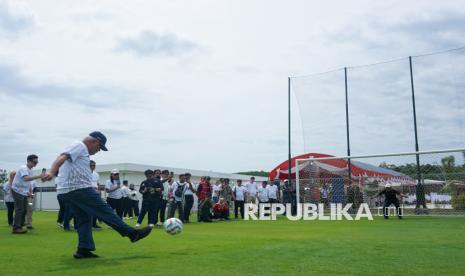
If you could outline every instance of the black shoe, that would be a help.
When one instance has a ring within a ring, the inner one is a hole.
[[[72,255],[76,259],[93,258],[98,258],[99,256],[95,254],[88,250],[84,250],[78,249],[78,251]]]
[[[27,229],[31,229],[31,230],[35,228],[32,226],[27,226]]]
[[[132,234],[128,236],[133,243],[138,241],[139,240],[144,238],[149,235],[152,230],[152,228],[150,227],[146,227],[141,229],[136,229]]]
[[[12,230],[12,234],[23,234],[27,233],[27,230],[22,228],[17,228],[19,229],[14,229]]]

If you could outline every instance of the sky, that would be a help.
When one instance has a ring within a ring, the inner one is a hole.
[[[227,172],[255,170],[270,170],[287,158],[287,97],[288,77],[305,75],[465,46],[465,1],[176,1],[0,1],[0,168],[13,169],[24,163],[27,155],[33,153],[39,155],[39,167],[49,167],[58,154],[68,145],[95,130],[101,130],[107,137],[109,151],[98,153],[94,158],[99,164],[120,163],[136,163]],[[313,151],[339,155],[344,153],[345,133],[340,124],[340,111],[323,116],[320,112],[307,113],[306,97],[324,111],[330,110],[334,101],[321,87],[321,83],[340,88],[340,74],[316,85],[304,82],[307,78],[293,78],[292,113],[292,155]],[[370,121],[362,121],[368,105],[378,110],[379,97],[367,94],[378,76],[370,70],[371,82],[361,68],[353,88],[361,93],[353,96],[354,126],[354,147],[358,153],[370,154],[377,150],[396,151],[392,144],[372,143],[372,137],[363,134]],[[436,117],[437,111],[449,119],[463,114],[463,83],[457,74],[451,87],[456,92],[441,98],[445,104],[454,103],[454,113],[448,109],[422,113],[426,121]],[[461,119],[447,126],[460,134],[450,143],[441,138],[422,141],[433,149],[461,145],[465,127]],[[315,121],[337,130],[335,136],[317,127],[309,134]],[[431,111],[437,100],[424,96],[422,109]],[[399,72],[394,65],[390,71],[393,75],[382,78],[389,85]],[[430,70],[419,73],[419,78],[430,80]],[[391,100],[389,109],[398,107],[398,101]],[[424,81],[425,88],[439,84]],[[463,52],[459,58],[449,57],[452,61],[463,60]],[[423,130],[425,137],[431,137],[430,130]],[[302,98],[302,90],[311,93]],[[432,64],[427,59],[424,66]],[[404,125],[405,132],[411,126]]]

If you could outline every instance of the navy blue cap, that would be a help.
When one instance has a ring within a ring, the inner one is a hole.
[[[98,131],[94,131],[89,134],[90,137],[94,138],[100,142],[100,146],[101,150],[105,151],[109,151],[108,150],[105,145],[107,141],[107,137],[106,139],[105,135]]]

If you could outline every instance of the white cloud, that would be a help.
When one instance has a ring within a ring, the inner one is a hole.
[[[223,171],[271,169],[287,157],[287,77],[422,53],[461,43],[460,36],[464,32],[458,12],[462,1],[424,1],[404,2],[341,1],[328,3],[301,1],[203,1],[96,1],[21,1],[26,13],[8,10],[9,22],[22,22],[15,19],[18,14],[31,14],[35,27],[24,33],[27,24],[13,32],[21,34],[17,39],[0,41],[0,69],[4,73],[0,78],[0,115],[9,117],[0,127],[9,135],[3,136],[0,151],[4,153],[0,166],[9,168],[23,162],[22,156],[30,152],[38,152],[44,165],[49,164],[67,143],[97,129],[107,132],[111,152],[98,154],[98,163],[134,162]],[[293,153],[304,151],[297,109],[293,109]],[[328,142],[325,151],[332,153],[333,146]],[[331,122],[331,118],[325,117],[318,120]],[[428,36],[427,28],[433,28],[434,32]],[[443,27],[428,27],[437,24]]]

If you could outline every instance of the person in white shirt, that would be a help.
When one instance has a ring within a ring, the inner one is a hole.
[[[276,186],[274,182],[270,182],[270,183],[267,187],[268,193],[269,203],[278,203],[279,197],[279,193],[277,185]]]
[[[121,185],[119,177],[119,170],[115,169],[113,169],[110,174],[110,178],[106,183],[105,187],[105,191],[108,193],[107,196],[107,202],[110,206],[112,208],[115,210],[117,215],[121,218],[122,218],[123,212],[123,194],[121,190]]]
[[[235,219],[238,219],[238,214],[239,208],[242,220],[244,217],[244,203],[247,199],[247,189],[243,186],[242,185],[242,180],[238,179],[237,182],[236,186],[234,186],[233,191],[234,209]]]
[[[255,181],[255,177],[251,177],[250,180],[250,182],[246,183],[245,186],[247,190],[248,195],[247,200],[248,203],[256,203],[257,189],[258,189],[257,185]]]
[[[191,180],[191,174],[189,173],[185,173],[186,180],[187,186],[184,192],[184,208],[183,213],[184,217],[183,222],[186,223],[190,223],[189,218],[190,220],[190,213],[194,203],[194,194],[196,191],[196,189],[194,185]]]
[[[27,163],[18,169],[12,183],[12,193],[15,203],[15,211],[12,234],[22,234],[27,232],[27,230],[22,228],[25,224],[25,218],[27,210],[28,198],[31,194],[30,187],[30,182],[37,179],[44,177],[44,174],[33,176],[32,168],[38,164],[38,156],[33,154],[27,157]]]
[[[122,236],[129,238],[131,242],[135,242],[148,236],[152,230],[150,227],[139,229],[135,229],[124,223],[122,219],[115,214],[108,204],[106,204],[92,186],[92,173],[89,166],[90,162],[89,156],[95,154],[101,150],[107,151],[106,144],[107,138],[100,132],[96,131],[91,133],[81,141],[74,142],[60,154],[53,163],[49,171],[44,175],[43,179],[48,181],[58,174],[57,187],[57,191],[59,199],[64,201],[71,209],[76,218],[78,235],[79,239],[77,252],[72,256],[77,259],[92,258],[99,256],[91,252],[95,250],[95,245],[92,234],[92,217],[94,216],[103,221]]]
[[[172,186],[173,195],[173,199],[171,202],[169,210],[168,218],[170,218],[174,217],[177,208],[178,212],[180,221],[184,221],[183,209],[184,195],[185,192],[188,186],[188,185],[185,180],[185,176],[186,175],[182,174],[180,175],[179,176],[179,181],[176,181]]]
[[[131,207],[131,203],[129,197],[130,195],[129,184],[127,180],[125,180],[123,181],[123,185],[121,188],[122,195],[123,213],[123,219],[128,218],[129,220],[129,210]]]
[[[4,184],[3,186],[4,196],[4,201],[7,208],[7,217],[8,223],[10,227],[13,225],[14,213],[14,199],[12,193],[12,182],[14,178],[16,173],[15,171],[11,171],[7,180]]]
[[[100,196],[101,192],[100,194],[99,184],[100,186],[99,180],[100,176],[99,175],[96,171],[96,162],[93,160],[91,160],[90,163],[90,168],[92,172],[92,186]],[[97,217],[93,217],[93,228],[94,228],[98,229],[102,227],[97,224]]]
[[[267,181],[263,181],[261,186],[259,187],[257,191],[258,207],[259,213],[260,211],[260,205],[262,204],[269,203],[268,191],[267,186]]]
[[[165,215],[167,207],[168,202],[170,198],[170,188],[172,184],[173,183],[174,183],[172,171],[171,173],[167,170],[163,170],[162,173],[161,181],[163,185],[162,199],[161,201],[159,213],[159,223],[162,224],[165,220]]]
[[[224,182],[224,180],[225,179],[221,178],[212,186],[212,198],[213,204],[216,204],[219,200],[219,194],[221,187],[221,186]]]
[[[134,184],[130,184],[129,187],[129,195],[131,207],[129,210],[129,217],[133,218],[133,214],[136,217],[140,216],[139,215],[139,201],[140,195],[136,189]]]
[[[257,196],[259,204],[260,203],[268,203],[269,201],[267,185],[268,184],[267,181],[263,181],[261,186],[258,189]]]

